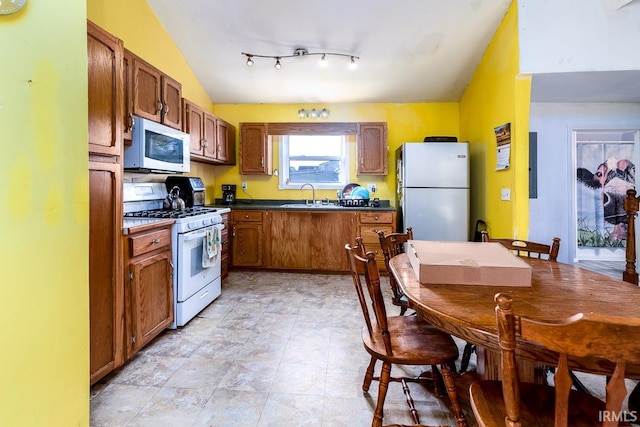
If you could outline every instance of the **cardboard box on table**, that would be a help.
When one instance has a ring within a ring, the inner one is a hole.
[[[407,244],[407,255],[420,282],[424,284],[453,284],[530,287],[532,274],[530,266],[499,243],[489,242],[448,242],[409,240]]]

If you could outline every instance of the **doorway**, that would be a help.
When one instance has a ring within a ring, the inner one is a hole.
[[[597,130],[593,129],[579,129],[572,132],[573,142],[575,181],[573,223],[575,229],[574,252],[576,262],[587,261],[612,261],[624,263],[625,257],[627,221],[623,204],[627,189],[635,188],[635,165],[638,159],[637,152],[639,134],[638,130],[628,129]]]

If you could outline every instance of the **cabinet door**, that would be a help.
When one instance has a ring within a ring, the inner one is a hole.
[[[123,106],[123,125],[122,123],[123,131],[123,139],[129,141],[132,139],[133,123],[133,71],[134,55],[129,51],[125,49],[123,59]]]
[[[346,243],[354,244],[355,238],[355,230],[356,224],[355,222],[356,212],[311,212],[311,231],[309,240],[311,249],[311,269],[318,270],[347,271],[349,267],[346,254],[344,247]]]
[[[162,75],[162,123],[168,126],[178,129],[182,129],[182,124],[181,105],[182,99],[181,84],[177,81],[166,75]]]
[[[89,152],[106,155],[120,156],[122,152],[123,64],[123,42],[105,31],[88,21],[87,47],[88,61],[88,138]]]
[[[268,258],[267,267],[274,268],[299,269],[307,269],[311,268],[311,255],[309,243],[311,239],[311,212],[301,212],[279,211],[274,210],[268,213],[269,217],[270,237],[268,241],[269,248],[267,250]]]
[[[203,146],[204,144],[202,131],[204,120],[204,112],[201,108],[185,99],[183,101],[183,112],[184,116],[183,123],[183,132],[190,134],[190,153],[194,155],[203,155],[204,150]]]
[[[239,222],[232,225],[232,265],[235,267],[260,267],[264,265],[263,251],[264,239],[262,223],[248,222]]]
[[[135,115],[149,119],[157,122],[161,122],[161,114],[163,107],[161,96],[161,73],[156,69],[139,58],[134,58],[134,67],[133,71],[134,77],[134,85],[133,110]]]
[[[89,286],[90,340],[90,383],[94,383],[123,363],[124,359],[124,296],[122,276],[122,242],[121,238],[122,226],[122,197],[121,193],[122,167],[120,163],[107,163],[89,162],[89,183],[90,187],[89,212]]]
[[[240,126],[240,174],[271,174],[271,151],[268,143],[267,126],[263,123],[242,123]]]
[[[130,284],[132,333],[131,342],[132,354],[147,343],[174,321],[171,255],[171,251],[164,251],[130,264]]]
[[[203,121],[204,139],[204,156],[210,159],[217,159],[217,143],[216,139],[215,118],[212,114],[204,113]]]
[[[235,127],[220,118],[216,118],[216,133],[217,153],[216,157],[219,162],[227,165],[231,165],[235,164]]]
[[[387,175],[387,134],[386,123],[359,123],[357,134],[357,175]]]
[[[221,234],[221,278],[224,279],[228,276],[229,266],[230,268],[229,255],[229,248],[230,244],[229,239],[229,215],[230,214],[226,213],[221,214],[222,222],[224,226],[223,230]]]

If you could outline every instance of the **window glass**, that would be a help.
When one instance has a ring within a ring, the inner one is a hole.
[[[331,189],[341,189],[347,182],[348,171],[347,146],[346,138],[342,136],[316,135],[287,135],[280,138],[280,189],[293,188],[298,189],[304,183],[312,183],[316,188]]]

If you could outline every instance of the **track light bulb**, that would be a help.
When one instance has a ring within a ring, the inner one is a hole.
[[[255,63],[254,62],[251,55],[248,55],[247,58],[246,64],[247,66],[251,66]]]
[[[320,60],[320,65],[324,67],[328,66],[328,62],[326,58],[326,54],[323,53]]]
[[[350,69],[354,69],[357,68],[357,64],[356,60],[354,56],[351,56],[349,67]]]
[[[280,58],[278,57],[276,57],[276,62],[274,66],[276,69],[280,69],[281,67]]]

